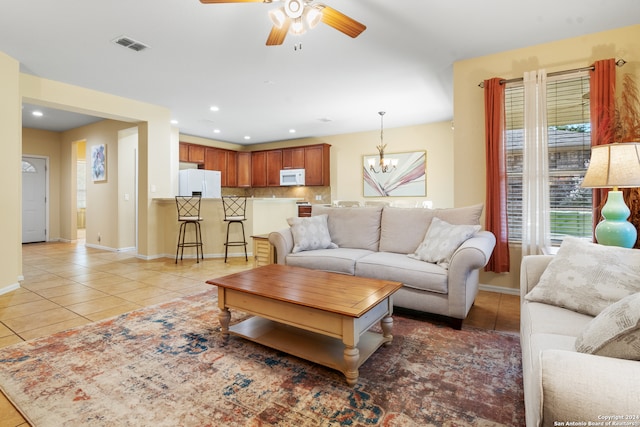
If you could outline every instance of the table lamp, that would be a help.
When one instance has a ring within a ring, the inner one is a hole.
[[[623,187],[640,187],[640,143],[619,143],[605,144],[592,147],[591,158],[589,166],[582,183],[582,187],[589,188],[614,188],[608,192],[607,200],[601,212],[604,219],[596,226],[595,235],[598,243],[605,245],[630,248],[634,246],[637,238],[637,231],[634,225],[627,221],[630,211],[624,201],[622,192],[617,189]]]

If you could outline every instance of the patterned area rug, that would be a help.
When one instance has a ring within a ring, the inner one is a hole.
[[[0,350],[0,388],[34,426],[268,426],[523,426],[524,414],[519,339],[515,335],[470,328],[457,331],[447,326],[398,315],[394,316],[393,344],[378,350],[360,369],[359,382],[355,388],[348,387],[341,373],[235,337],[224,344],[218,329],[216,292],[209,291]]]

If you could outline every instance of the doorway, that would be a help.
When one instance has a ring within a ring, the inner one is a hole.
[[[47,185],[48,179],[47,162],[46,158],[23,156],[22,159],[22,243],[26,243],[43,242],[47,240],[47,218],[48,208]]]
[[[76,239],[80,241],[86,241],[86,218],[87,196],[87,182],[86,159],[86,141],[82,140],[75,143],[76,157],[76,225]]]

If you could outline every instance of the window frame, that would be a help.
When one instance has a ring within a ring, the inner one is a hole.
[[[551,240],[552,246],[559,246],[563,238],[568,235],[592,239],[592,189],[583,189],[580,185],[587,169],[591,150],[591,125],[588,94],[590,89],[588,71],[573,74],[549,77],[547,83],[549,158],[549,180]],[[507,192],[507,223],[510,244],[522,242],[522,154],[518,162],[518,150],[521,154],[524,137],[524,88],[522,82],[505,84],[505,145]],[[571,117],[580,118],[579,122],[559,117],[557,111],[563,111],[559,107],[581,112]],[[574,92],[564,96],[557,96],[558,88]],[[570,186],[569,191],[558,193],[557,186]],[[568,109],[564,103],[570,99],[572,103]],[[561,218],[575,218],[574,221],[561,220]],[[582,107],[576,108],[576,102],[580,102]],[[579,100],[578,90],[583,91]],[[550,101],[556,104],[549,108]],[[571,146],[579,147],[572,151]],[[555,87],[550,91],[550,84]],[[561,177],[566,177],[564,184]]]

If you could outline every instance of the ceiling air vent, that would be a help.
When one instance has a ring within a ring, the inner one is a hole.
[[[121,36],[113,40],[113,42],[124,47],[128,48],[137,52],[147,49],[149,46],[125,36]]]

